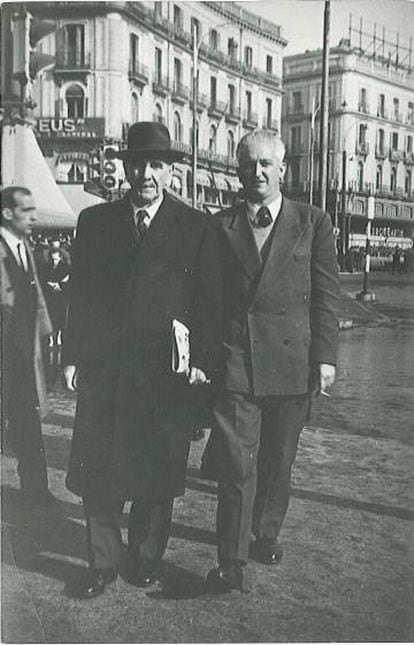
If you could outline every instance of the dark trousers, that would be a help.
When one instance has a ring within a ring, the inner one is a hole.
[[[213,414],[215,430],[220,433],[224,443],[225,474],[219,482],[217,520],[218,558],[221,564],[231,560],[237,560],[243,563],[248,560],[249,543],[252,530],[257,539],[277,540],[289,505],[291,482],[291,471],[296,455],[300,433],[305,423],[308,409],[308,398],[307,394],[296,396],[255,397],[226,391],[217,402]]]
[[[7,437],[7,442],[17,459],[17,471],[20,479],[21,491],[28,502],[35,502],[42,498],[48,490],[47,467],[39,413],[34,404],[29,401],[22,400],[14,402],[10,407]]]
[[[173,498],[156,503],[134,500],[131,505],[128,528],[128,549],[132,563],[141,560],[159,561],[162,557],[166,548],[170,532],[173,503]],[[122,551],[122,540],[120,526],[120,518],[125,502],[107,500],[107,501],[83,498],[84,507],[87,525],[87,543],[89,564],[91,568],[118,568]]]

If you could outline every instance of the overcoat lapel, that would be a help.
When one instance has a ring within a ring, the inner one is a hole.
[[[142,241],[138,240],[136,251],[136,259],[139,263],[146,258],[149,254],[153,257],[164,257],[166,252],[169,253],[174,251],[174,240],[181,240],[185,239],[185,230],[182,229],[182,223],[179,214],[179,205],[166,194],[163,201]]]
[[[261,268],[262,263],[259,251],[254,238],[253,232],[247,220],[244,204],[241,204],[239,207],[234,209],[234,213],[227,223],[224,224],[223,229],[232,247],[235,254],[239,260],[247,276],[252,280],[256,277]]]
[[[268,288],[274,286],[275,277],[279,274],[285,263],[289,258],[305,230],[299,214],[290,200],[283,198],[282,207],[275,225],[276,227],[273,233],[270,250],[259,281],[254,299],[255,300],[261,296]]]

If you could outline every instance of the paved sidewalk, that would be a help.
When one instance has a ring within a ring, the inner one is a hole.
[[[271,568],[252,562],[246,568],[248,593],[211,598],[205,594],[204,575],[215,564],[214,525],[216,499],[214,484],[198,479],[198,467],[204,442],[192,443],[187,495],[175,502],[173,534],[166,554],[164,587],[138,590],[119,578],[102,597],[83,602],[66,597],[64,587],[86,565],[83,532],[83,515],[79,500],[64,488],[64,479],[75,403],[66,394],[55,394],[52,399],[53,410],[44,427],[51,486],[60,501],[57,513],[30,513],[19,510],[14,458],[3,456],[3,642],[72,643],[349,641],[405,641],[414,639],[412,582],[414,501],[413,448],[393,440],[338,434],[329,429],[309,427],[303,433],[295,469],[293,498],[283,533],[285,555],[279,567]]]

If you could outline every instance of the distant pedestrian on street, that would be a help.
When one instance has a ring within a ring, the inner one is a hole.
[[[216,231],[210,217],[189,207],[165,192],[171,181],[173,165],[183,155],[172,148],[168,129],[160,123],[144,122],[132,125],[128,134],[128,149],[122,156],[131,191],[121,200],[89,208],[80,214],[73,255],[68,329],[63,349],[66,381],[70,389],[80,388],[67,480],[69,490],[82,496],[87,524],[89,571],[74,593],[81,598],[90,598],[103,592],[106,584],[116,578],[120,564],[122,545],[119,521],[125,500],[132,500],[128,531],[128,580],[138,586],[148,586],[158,577],[162,558],[168,542],[174,498],[184,493],[187,457],[196,417],[192,410],[196,390],[213,378],[221,340],[222,290]],[[172,354],[177,327],[181,342],[176,364]]]
[[[1,193],[2,220],[0,242],[1,280],[2,391],[2,428],[6,434],[6,445],[10,446],[17,458],[22,497],[25,505],[31,508],[51,506],[55,500],[48,489],[47,467],[41,428],[41,418],[47,411],[47,401],[46,384],[42,356],[42,344],[52,330],[51,324],[31,251],[27,240],[36,219],[35,205],[30,191],[24,187],[12,186],[3,189]]]
[[[402,271],[402,265],[401,260],[402,254],[400,249],[397,245],[393,251],[392,258],[392,272],[393,274],[397,272],[399,275]]]
[[[338,285],[335,246],[330,217],[320,209],[286,199],[279,191],[285,171],[285,147],[278,135],[263,130],[244,135],[238,146],[239,177],[245,189],[246,201],[219,214],[220,246],[224,285],[224,333],[221,387],[213,412],[212,432],[203,461],[203,472],[209,478],[218,478],[217,538],[218,542],[218,568],[209,571],[207,579],[209,591],[219,593],[243,586],[243,566],[248,561],[251,530],[255,536],[254,556],[265,564],[274,565],[280,561],[283,551],[278,539],[289,504],[292,465],[295,459],[300,434],[308,415],[310,394],[314,389],[325,394],[334,383],[338,327],[337,314]]]
[[[47,304],[52,323],[53,331],[51,338],[54,346],[61,344],[62,334],[65,326],[68,300],[68,291],[70,276],[70,267],[60,248],[52,248],[49,251],[46,262],[42,269],[41,273],[42,283]]]

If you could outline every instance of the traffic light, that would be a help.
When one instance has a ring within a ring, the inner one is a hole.
[[[104,197],[105,191],[102,183],[103,169],[103,163],[104,159],[103,154],[103,148],[98,148],[100,149],[91,151],[90,156],[90,161],[88,169],[89,171],[89,175],[88,179],[84,184],[84,190],[99,197]]]
[[[102,181],[104,187],[108,192],[112,192],[118,189],[118,187],[124,182],[124,173],[122,161],[117,158],[119,151],[119,144],[108,144],[104,146],[103,152]]]

